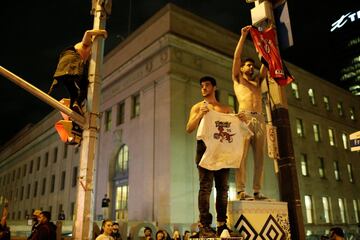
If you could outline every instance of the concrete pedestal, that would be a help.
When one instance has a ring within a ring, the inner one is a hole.
[[[238,232],[246,240],[291,240],[287,204],[286,202],[264,201],[231,201],[228,205],[228,225],[233,227],[234,231]]]

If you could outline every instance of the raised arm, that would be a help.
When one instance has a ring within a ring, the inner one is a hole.
[[[240,69],[241,63],[241,57],[243,49],[244,44],[249,31],[251,27],[250,25],[248,26],[246,26],[241,29],[241,36],[236,47],[234,54],[232,72],[232,77],[233,81],[235,81],[239,82]]]
[[[82,41],[76,44],[75,47],[75,48],[78,52],[82,58],[83,60],[87,60],[90,54],[91,46],[93,42],[93,41],[97,36],[101,35],[105,38],[107,37],[107,33],[106,30],[94,29],[90,30],[87,30],[84,34]]]
[[[196,129],[200,122],[200,121],[202,118],[209,110],[206,103],[196,103],[191,109],[189,119],[186,127],[186,131],[189,133],[190,133]]]

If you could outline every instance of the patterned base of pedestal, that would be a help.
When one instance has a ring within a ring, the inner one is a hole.
[[[233,201],[228,203],[228,209],[229,225],[233,226],[234,230],[240,234],[245,240],[291,240],[289,221],[288,217],[287,202],[248,201]]]
[[[242,237],[231,237],[227,238],[189,238],[192,240],[244,240],[244,238]]]

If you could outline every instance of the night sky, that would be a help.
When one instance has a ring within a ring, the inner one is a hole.
[[[1,29],[0,42],[0,65],[13,72],[45,92],[49,89],[60,51],[66,47],[80,41],[85,30],[92,28],[93,16],[90,16],[91,0],[57,0],[47,1],[43,0],[31,1],[19,0],[21,1],[2,1],[1,5],[0,24]],[[360,10],[360,0],[327,1],[305,0],[288,0],[294,42],[294,46],[282,51],[283,58],[331,82],[336,82],[337,57],[333,53],[337,46],[331,42],[332,36],[330,32],[331,24],[348,12]],[[236,33],[240,33],[241,27],[251,24],[250,10],[254,4],[248,4],[243,0],[175,0],[171,1],[161,0],[113,0],[112,14],[107,22],[107,30],[109,34],[105,44],[105,53],[113,48],[166,4],[170,2],[179,6]],[[0,145],[4,143],[28,124],[36,123],[49,113],[53,109],[0,75],[0,92],[1,122]],[[57,91],[56,99],[66,92]]]

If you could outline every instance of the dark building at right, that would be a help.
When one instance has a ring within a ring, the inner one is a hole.
[[[350,9],[342,14],[336,21],[331,24],[330,29],[334,43],[336,47],[336,55],[334,60],[340,62],[339,66],[337,78],[339,82],[339,85],[348,90],[355,95],[360,95],[360,9]]]

